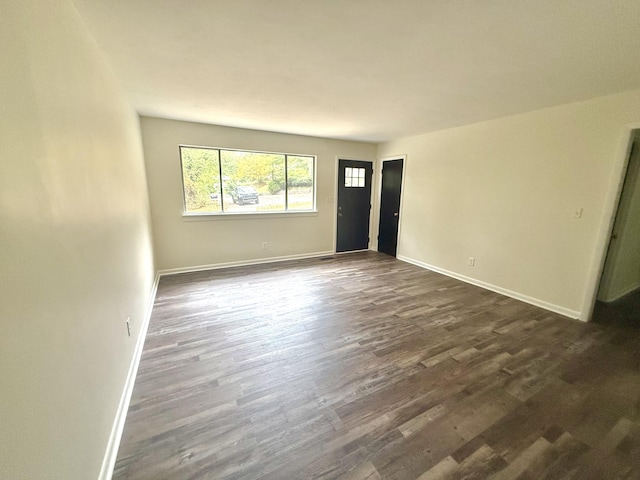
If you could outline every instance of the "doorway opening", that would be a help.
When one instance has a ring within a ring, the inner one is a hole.
[[[631,144],[626,169],[604,264],[596,296],[595,306],[593,311],[592,320],[597,322],[618,323],[635,323],[640,325],[640,130],[632,131]]]

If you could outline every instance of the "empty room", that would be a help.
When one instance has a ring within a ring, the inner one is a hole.
[[[640,3],[636,0],[443,1],[439,0],[214,1],[2,0],[0,66],[0,157],[0,478],[10,480],[269,480],[640,479]]]

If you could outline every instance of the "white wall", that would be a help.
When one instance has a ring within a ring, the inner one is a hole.
[[[146,117],[141,119],[157,265],[160,270],[190,268],[207,265],[263,261],[267,259],[332,252],[334,247],[336,157],[375,160],[377,145],[216,126]],[[222,217],[183,217],[183,199],[180,160],[178,148],[180,144],[317,155],[317,214],[246,215]],[[262,242],[268,242],[269,250],[261,250]]]
[[[599,269],[605,234],[622,168],[621,145],[627,146],[630,124],[640,121],[640,90],[408,138],[379,145],[378,157],[406,154],[405,182],[398,256],[499,289],[577,318],[587,311],[595,271]],[[469,256],[477,258],[474,268],[466,264]],[[584,210],[581,219],[573,219],[575,210]]]
[[[68,0],[4,0],[0,17],[0,140],[0,325],[0,479],[97,479],[138,336],[153,285],[153,264],[145,177],[138,118],[126,102],[103,58]],[[129,315],[134,323],[133,337],[126,337],[125,318]]]
[[[601,282],[598,299],[607,302],[616,300],[640,287],[640,138],[636,137],[634,150],[630,159],[627,176],[629,184],[625,184],[617,214],[614,231],[616,238],[612,240]]]

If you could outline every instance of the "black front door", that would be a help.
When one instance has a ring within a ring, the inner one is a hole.
[[[389,255],[396,256],[398,231],[403,164],[403,159],[383,161],[381,196],[380,216],[378,242],[378,250]]]
[[[336,252],[342,252],[367,249],[369,242],[369,227],[371,192],[372,164],[369,162],[339,159],[338,172],[338,196],[337,219],[337,231]]]

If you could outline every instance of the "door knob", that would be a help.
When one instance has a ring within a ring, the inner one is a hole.
[[[394,212],[393,216],[398,217],[398,212]]]

